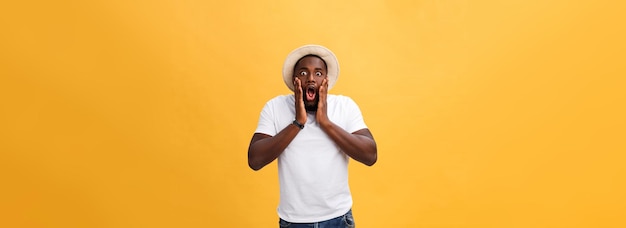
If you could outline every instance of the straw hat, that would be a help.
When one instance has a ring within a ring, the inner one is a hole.
[[[333,87],[336,82],[338,78],[339,72],[339,65],[336,57],[334,53],[327,48],[319,45],[304,45],[292,51],[287,57],[284,63],[283,70],[283,79],[288,88],[294,91],[293,76],[294,67],[298,60],[307,55],[314,55],[319,57],[325,61],[327,67],[328,87],[329,91]]]

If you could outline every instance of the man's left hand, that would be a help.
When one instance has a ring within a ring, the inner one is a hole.
[[[317,122],[321,125],[326,123],[330,121],[329,120],[327,114],[327,104],[328,84],[328,78],[324,78],[321,85],[319,89],[319,97],[318,106],[316,114],[316,118]]]

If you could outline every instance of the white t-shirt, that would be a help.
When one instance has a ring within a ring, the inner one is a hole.
[[[348,157],[323,131],[316,121],[315,113],[308,113],[304,129],[301,130],[278,158],[278,167],[280,187],[280,202],[278,208],[278,216],[287,221],[297,223],[305,223],[318,222],[334,218],[342,215],[349,211],[352,206],[352,199],[348,183]],[[274,136],[295,120],[295,105],[294,94],[278,96],[267,102],[261,113],[259,122],[255,132]],[[327,113],[330,121],[339,126],[350,133],[366,128],[360,109],[353,100],[345,96],[329,94],[327,98]]]

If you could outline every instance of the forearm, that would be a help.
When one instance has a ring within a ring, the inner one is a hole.
[[[352,158],[366,165],[371,166],[377,161],[377,147],[374,139],[368,129],[363,129],[351,134],[340,127],[329,121],[320,125],[325,132],[338,146],[342,151]]]
[[[276,135],[272,137],[267,135],[259,134],[258,133],[254,135],[249,146],[248,153],[248,160],[250,168],[254,170],[259,170],[277,158],[285,149],[295,137],[300,130],[298,127],[292,124],[290,124]]]

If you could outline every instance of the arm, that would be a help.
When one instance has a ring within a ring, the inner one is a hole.
[[[248,151],[248,161],[249,167],[256,171],[259,170],[277,158],[293,140],[300,130],[300,128],[292,124],[290,124],[274,136],[258,133],[254,134],[251,140]],[[302,89],[300,80],[296,78],[294,81],[295,93],[296,120],[302,124],[306,123],[307,116],[303,100],[302,99]]]
[[[273,137],[265,134],[257,133],[254,134],[251,140],[248,151],[248,161],[250,168],[256,171],[259,170],[266,165],[270,163],[278,157],[295,137],[300,130],[297,126],[291,124]]]
[[[351,134],[347,132],[332,122],[328,121],[320,124],[328,136],[350,157],[366,165],[371,166],[375,164],[377,160],[377,148],[376,143],[371,133],[367,128],[359,130]]]
[[[327,96],[328,80],[324,79],[320,88],[320,99],[318,105],[318,109],[316,114],[316,118],[322,129],[339,147],[343,151],[352,158],[366,165],[371,166],[377,162],[377,148],[376,143],[369,129],[365,128],[352,133],[349,133],[332,122],[327,115]]]

